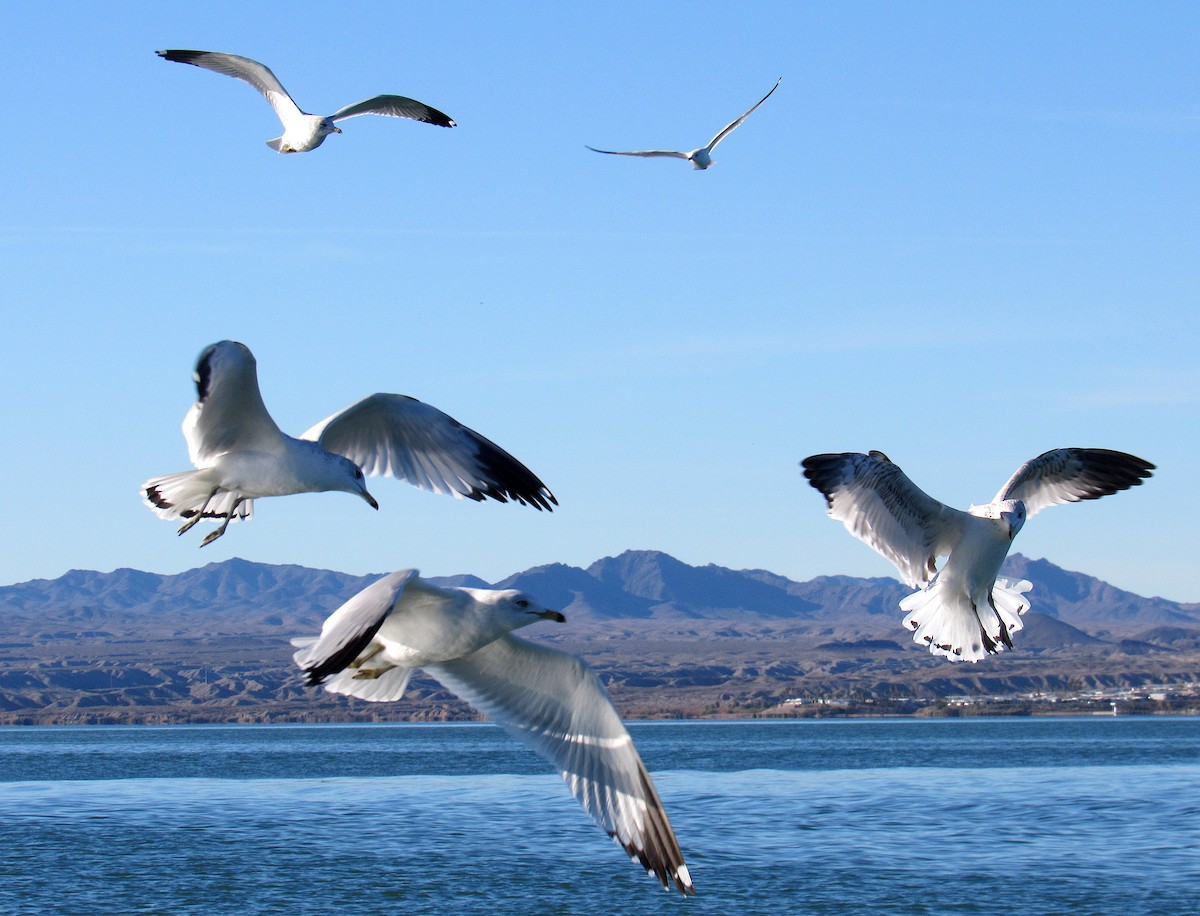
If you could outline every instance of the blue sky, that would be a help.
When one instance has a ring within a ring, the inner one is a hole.
[[[1196,454],[1200,451],[1200,87],[1200,8],[1193,4],[889,3],[332,4],[204,3],[7,5],[0,14],[8,117],[0,250],[6,316],[0,379],[7,425],[0,583],[122,566],[171,573],[233,556],[367,573],[414,566],[431,575],[471,572],[492,580],[543,562],[583,565],[628,548],[662,549],[689,563],[766,568],[800,580],[823,574],[893,575],[892,567],[825,516],[823,499],[802,480],[797,461],[812,452],[883,450],[932,495],[956,507],[988,500],[1021,462],[1049,448],[1076,444],[1129,450],[1160,466],[1145,487],[1092,503],[1050,509],[1024,528],[1015,549],[1144,594],[1198,602]],[[562,504],[555,513],[436,497],[388,479],[373,482],[379,513],[343,493],[260,501],[255,518],[202,551],[139,502],[142,480],[189,466],[179,424],[194,398],[190,371],[202,347],[223,337],[244,341],[257,354],[264,397],[280,426],[294,434],[371,391],[403,392],[438,406],[513,452],[547,482]],[[245,84],[155,57],[156,48],[221,49],[267,62],[304,109],[324,113],[381,91],[415,96],[456,118],[454,131],[382,118],[357,118],[313,153],[280,157],[263,144],[280,131],[271,109]],[[783,77],[779,90],[717,150],[715,167],[695,173],[684,162],[599,156],[583,148],[697,147]]]

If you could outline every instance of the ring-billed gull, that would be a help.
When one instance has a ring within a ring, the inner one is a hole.
[[[1022,465],[989,504],[959,511],[924,494],[883,452],[820,454],[803,459],[804,476],[826,497],[830,516],[843,522],[850,533],[890,560],[910,587],[921,589],[901,602],[905,626],[914,630],[914,642],[928,644],[931,653],[955,660],[975,661],[1013,645],[1010,634],[1023,628],[1019,616],[1029,607],[1024,595],[1033,585],[996,576],[1026,518],[1051,505],[1095,499],[1138,485],[1151,475],[1154,465],[1127,453],[1097,448],[1064,448],[1048,451]],[[948,557],[939,573],[936,562],[940,556]]]
[[[684,895],[693,891],[690,875],[654,784],[597,675],[577,656],[512,636],[512,631],[541,620],[566,621],[561,613],[546,609],[521,591],[436,586],[420,578],[414,569],[384,575],[349,600],[325,620],[319,637],[296,639],[294,659],[312,685],[319,684],[329,691],[379,703],[401,699],[413,670],[419,667],[552,763],[590,816],[668,889],[670,880]]]
[[[603,154],[645,157],[667,157],[684,159],[691,162],[693,169],[704,170],[714,164],[711,154],[717,145],[736,128],[775,91],[781,81],[781,77],[768,93],[758,102],[719,131],[706,146],[688,152],[665,150],[617,151],[603,150],[587,146],[591,150]]]
[[[309,492],[342,491],[358,495],[375,508],[379,506],[367,490],[363,474],[399,477],[422,489],[480,501],[488,497],[504,503],[510,499],[542,510],[557,504],[555,497],[530,470],[494,443],[435,408],[405,395],[376,393],[314,425],[298,439],[282,433],[268,413],[259,390],[255,358],[246,345],[226,339],[203,350],[194,373],[199,398],[184,418],[182,428],[195,470],[154,478],[141,485],[144,499],[160,518],[188,520],[178,531],[181,535],[202,519],[223,519],[219,528],[205,537],[201,547],[221,536],[233,518],[251,518],[254,498]]]
[[[271,70],[264,65],[247,57],[219,52],[174,49],[156,51],[158,55],[166,60],[188,64],[226,75],[246,82],[262,93],[279,117],[284,129],[283,136],[265,142],[279,153],[305,152],[318,148],[329,134],[342,132],[335,122],[367,114],[374,114],[411,119],[443,127],[454,127],[457,123],[442,112],[416,100],[399,95],[378,95],[344,107],[329,116],[308,114],[300,109]]]

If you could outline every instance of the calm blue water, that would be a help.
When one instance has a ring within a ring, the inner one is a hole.
[[[0,913],[313,914],[797,914],[1071,914],[1081,916],[1200,915],[1200,718],[1097,718],[1087,719],[633,723],[630,728],[668,809],[699,893],[688,901],[662,891],[590,822],[545,764],[490,725],[437,725],[0,728]]]

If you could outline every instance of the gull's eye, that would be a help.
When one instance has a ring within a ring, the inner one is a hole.
[[[355,479],[363,479],[363,473],[361,469],[355,468]]]
[[[524,599],[519,599],[515,602],[518,607],[523,608],[527,608],[529,605],[529,601]]]

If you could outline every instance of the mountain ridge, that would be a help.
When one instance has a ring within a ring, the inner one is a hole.
[[[512,574],[494,585],[521,588],[566,614],[569,623],[532,626],[521,634],[581,654],[598,671],[622,713],[641,715],[714,715],[776,708],[792,697],[845,694],[880,702],[895,699],[1200,682],[1200,607],[1126,593],[1096,578],[1014,554],[1005,573],[1033,580],[1032,605],[1012,650],[971,665],[934,659],[902,627],[898,603],[910,590],[894,579],[824,575],[801,583],[767,570],[688,565],[658,550],[630,550],[580,568],[554,562]],[[121,568],[108,573],[80,570],[0,588],[0,723],[361,720],[470,717],[474,714],[428,678],[414,677],[410,694],[397,704],[363,704],[304,687],[291,661],[290,637],[316,633],[330,612],[377,577],[233,559],[170,575]],[[464,573],[433,582],[482,587],[483,579]]]

